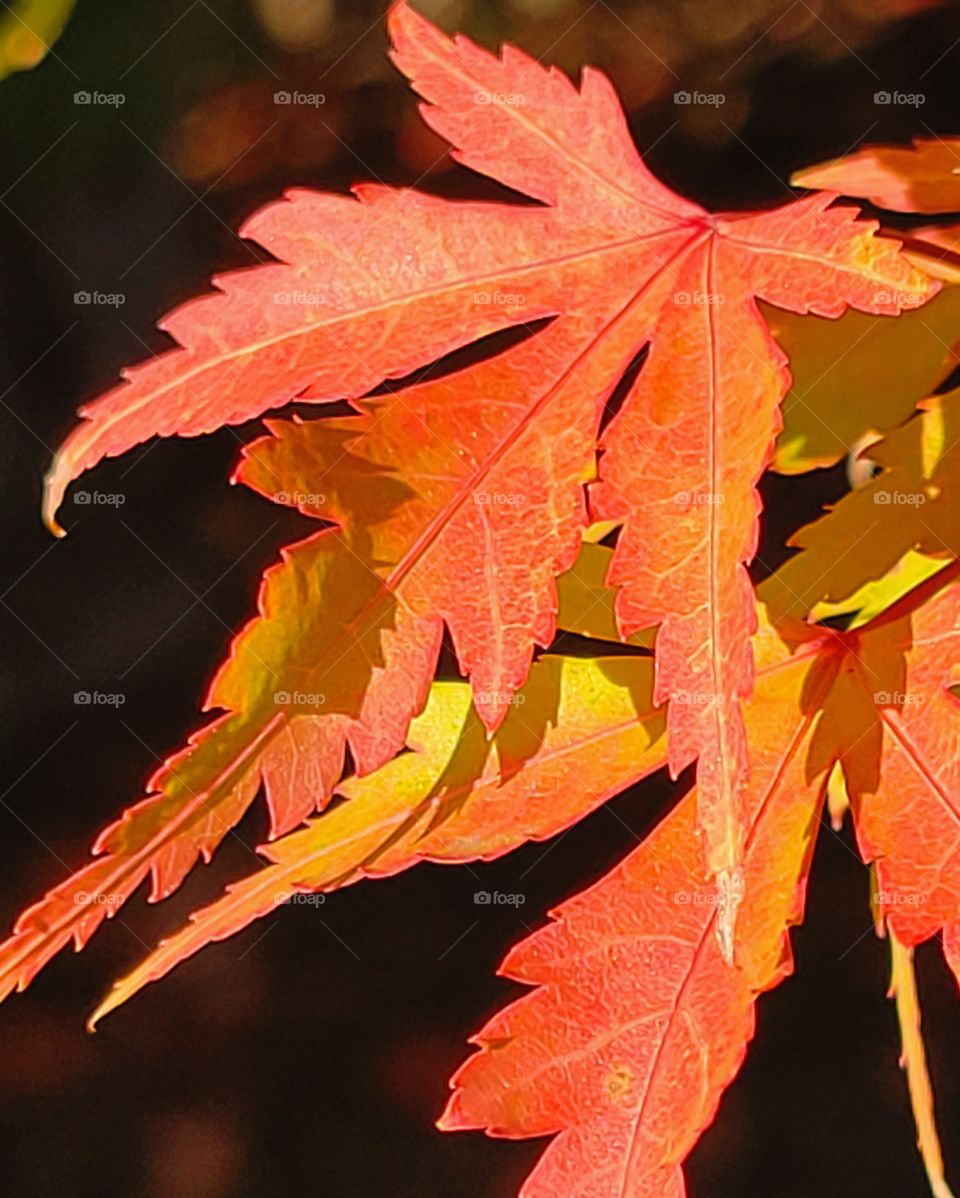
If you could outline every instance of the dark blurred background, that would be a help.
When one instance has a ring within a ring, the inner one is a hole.
[[[498,197],[499,188],[452,165],[387,59],[382,0],[81,0],[62,38],[40,68],[0,83],[0,396],[3,552],[0,556],[2,924],[84,860],[94,833],[141,793],[146,776],[198,723],[198,701],[234,630],[253,612],[258,578],[283,543],[305,532],[303,520],[225,483],[245,428],[150,446],[100,467],[91,486],[125,497],[121,508],[65,505],[69,538],[56,543],[39,524],[40,479],[77,406],[113,383],[120,368],[166,346],[154,323],[170,307],[205,290],[212,272],[254,263],[258,253],[232,233],[250,212],[291,184],[341,190],[360,177],[414,184],[454,196]],[[508,1198],[542,1148],[432,1130],[468,1035],[519,989],[493,976],[502,955],[558,901],[603,874],[669,806],[671,789],[657,780],[559,839],[473,870],[428,867],[332,896],[322,908],[295,907],[204,953],[87,1036],[82,1019],[111,980],[231,878],[248,871],[266,826],[258,808],[216,859],[166,905],[128,905],[80,958],[65,954],[0,1011],[0,1192],[40,1198],[260,1198],[293,1190],[337,1198],[384,1191],[398,1198]],[[787,200],[790,171],[868,141],[960,131],[960,9],[914,0],[656,0],[419,0],[420,11],[491,46],[504,38],[572,71],[587,61],[608,71],[624,98],[638,145],[669,184],[713,207],[767,207]],[[794,937],[800,974],[760,1003],[758,1035],[745,1068],[688,1167],[693,1197],[921,1196],[926,1192],[902,1075],[893,1007],[885,998],[888,950],[869,932],[868,880],[847,832],[820,836],[806,925]],[[960,1001],[935,944],[919,952],[919,974],[948,1172],[960,1178]],[[786,535],[844,487],[840,470],[764,484],[777,509],[764,528],[763,562],[776,564]],[[478,888],[525,892],[522,909],[474,906]],[[76,706],[76,690],[123,693],[122,710]],[[276,105],[275,91],[323,93],[323,106]],[[676,105],[677,90],[724,94],[721,106]],[[924,94],[922,106],[876,105],[879,90]],[[82,91],[123,96],[122,106],[75,103]],[[124,297],[116,306],[76,303],[78,291]]]

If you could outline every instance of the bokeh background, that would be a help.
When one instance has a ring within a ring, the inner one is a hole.
[[[255,263],[258,253],[233,233],[251,211],[292,184],[340,190],[361,177],[417,185],[455,197],[502,197],[500,188],[453,165],[387,60],[383,0],[80,0],[62,38],[41,67],[0,83],[0,461],[4,478],[0,516],[0,918],[6,927],[21,907],[84,862],[92,834],[141,793],[147,774],[198,722],[199,699],[234,630],[253,612],[259,574],[306,522],[225,483],[245,428],[151,446],[98,468],[96,490],[124,495],[122,508],[66,505],[67,540],[54,542],[39,523],[40,478],[77,405],[113,383],[120,367],[166,347],[156,318],[207,287],[210,273]],[[134,902],[78,958],[66,953],[0,1011],[0,1192],[40,1198],[261,1198],[290,1191],[340,1198],[375,1192],[402,1198],[508,1198],[542,1148],[432,1130],[468,1034],[519,989],[493,975],[503,955],[554,903],[602,875],[666,810],[674,794],[658,779],[559,839],[473,870],[427,867],[330,897],[324,906],[291,908],[201,955],[87,1036],[82,1018],[110,981],[229,879],[249,870],[266,826],[258,809],[176,898],[154,909]],[[960,8],[914,0],[448,0],[417,0],[422,12],[491,46],[504,38],[573,72],[585,61],[607,70],[624,98],[638,145],[668,184],[715,208],[767,207],[787,200],[790,171],[869,141],[960,131]],[[925,1195],[886,984],[887,950],[869,931],[868,880],[847,832],[820,836],[806,925],[794,937],[800,974],[760,1004],[757,1041],[688,1168],[693,1196]],[[948,1171],[960,1179],[960,1001],[934,944],[919,952],[919,973]],[[766,498],[779,506],[764,526],[763,562],[782,560],[784,536],[843,490],[842,468],[800,479],[767,479]],[[522,909],[474,906],[475,889],[524,892]],[[123,693],[122,710],[77,707],[75,690]],[[676,105],[677,90],[724,94],[718,107]],[[924,94],[919,107],[876,105],[879,90]],[[275,104],[277,90],[324,94],[318,107]],[[123,95],[121,106],[76,104],[77,91]],[[78,291],[122,295],[118,307],[77,304]]]

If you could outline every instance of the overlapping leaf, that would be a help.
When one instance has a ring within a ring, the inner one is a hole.
[[[680,1167],[743,1059],[754,1026],[753,1001],[791,970],[787,931],[802,915],[806,873],[828,778],[841,765],[866,859],[878,858],[880,909],[903,945],[912,945],[946,927],[949,956],[960,920],[960,790],[953,765],[960,755],[960,709],[953,695],[960,624],[960,589],[939,578],[857,632],[842,634],[784,621],[781,635],[765,620],[755,640],[759,683],[745,710],[751,766],[745,858],[751,879],[738,920],[736,969],[726,965],[716,931],[723,897],[697,846],[695,793],[688,795],[654,833],[608,877],[559,909],[552,924],[510,953],[503,972],[538,989],[493,1019],[476,1038],[482,1050],[458,1073],[444,1128],[480,1127],[507,1136],[557,1135],[523,1191],[532,1198],[582,1186],[593,1196],[684,1194]],[[339,788],[347,801],[265,850],[273,865],[232,888],[116,986],[94,1017],[101,1017],[205,944],[228,936],[299,891],[332,890],[365,877],[391,874],[420,860],[459,861],[500,855],[526,839],[553,835],[665,760],[662,711],[653,710],[650,660],[629,658],[588,661],[548,657],[539,664],[490,746],[463,684],[435,683],[427,709],[411,726],[410,753]],[[602,637],[610,622],[611,594],[574,618],[585,635]],[[588,579],[610,551],[594,547],[582,565]]]
[[[775,613],[802,617],[822,603],[836,605],[861,591],[870,580],[889,579],[884,598],[887,606],[917,581],[923,564],[915,558],[915,568],[898,576],[891,573],[909,554],[918,552],[946,563],[960,555],[960,496],[957,489],[957,471],[960,458],[960,393],[955,391],[922,402],[914,418],[864,451],[878,470],[874,477],[839,501],[826,515],[797,532],[789,543],[803,549],[764,584],[763,597]]]
[[[422,90],[442,89],[442,112],[473,153],[469,163],[548,206],[455,203],[411,191],[364,184],[350,197],[295,191],[254,215],[240,232],[269,251],[280,262],[213,279],[220,294],[190,301],[160,323],[182,347],[126,372],[125,383],[80,411],[85,420],[62,447],[49,475],[45,509],[51,523],[68,482],[105,456],[119,454],[154,435],[194,435],[251,418],[295,398],[318,402],[360,396],[387,377],[398,377],[498,328],[568,308],[589,291],[604,297],[614,274],[642,283],[688,242],[703,211],[660,185],[639,161],[615,95],[604,77],[590,73],[581,92],[523,55],[511,55],[510,80],[496,77],[495,59],[459,39],[456,46],[402,3],[390,13],[396,61]],[[523,88],[523,109],[477,99],[506,87]],[[464,57],[486,68],[488,78],[475,80],[460,65]]]
[[[949,932],[960,917],[960,706],[954,690],[960,678],[960,588],[956,584],[960,563],[955,560],[856,631],[842,634],[836,642],[843,647],[843,666],[824,704],[824,717],[818,731],[815,759],[841,763],[863,858],[877,867],[879,911],[908,948],[943,930]],[[770,581],[761,590],[771,593]]]
[[[493,1018],[475,1039],[481,1050],[455,1075],[453,1095],[441,1125],[447,1128],[481,1127],[498,1136],[556,1136],[524,1188],[526,1198],[576,1191],[598,1198],[684,1194],[680,1167],[740,1063],[753,1030],[753,999],[791,969],[786,929],[802,915],[804,881],[826,781],[837,762],[843,767],[865,856],[878,859],[881,910],[901,942],[912,945],[946,926],[953,963],[960,906],[960,788],[954,767],[960,748],[960,707],[948,688],[956,679],[956,640],[960,633],[960,592],[954,584],[927,600],[930,587],[856,634],[810,633],[791,658],[765,631],[759,641],[761,660],[755,697],[744,706],[752,761],[747,850],[751,882],[739,917],[737,970],[725,968],[712,929],[718,916],[719,893],[698,858],[694,801],[691,795],[610,875],[554,912],[554,922],[511,951],[502,972],[536,989]],[[932,1166],[928,1102],[924,1108],[928,1168]]]
[[[341,772],[347,742],[361,774],[380,766],[403,746],[409,720],[423,707],[446,620],[465,670],[474,676],[474,701],[488,729],[497,726],[530,665],[534,644],[548,645],[555,635],[555,578],[575,557],[585,513],[580,477],[592,460],[594,427],[604,402],[602,348],[575,373],[563,368],[561,349],[585,342],[594,325],[572,316],[509,351],[478,366],[366,403],[363,414],[334,421],[274,425],[272,435],[248,447],[237,476],[272,499],[339,523],[290,548],[264,578],[259,616],[241,633],[211,687],[206,707],[227,709],[151,779],[148,797],[102,835],[94,848],[106,858],[86,868],[20,917],[12,939],[0,949],[0,991],[24,984],[72,935],[79,946],[152,872],[154,900],[171,893],[201,853],[206,859],[243,814],[264,782],[275,835],[289,829],[326,801]],[[518,372],[536,379],[527,407],[519,402],[514,384]],[[466,446],[459,438],[464,426],[474,430]],[[79,906],[76,893],[92,896]]]
[[[850,736],[842,755],[861,849],[867,861],[876,861],[880,908],[902,943],[910,947],[953,925],[960,917],[960,702],[951,689],[960,679],[960,590],[954,585],[916,611],[896,619],[896,609],[880,618],[872,635],[861,640],[853,667],[861,695],[855,700],[862,713],[858,740]],[[861,696],[872,698],[872,711]]]
[[[790,181],[796,186],[823,189],[867,200],[879,207],[895,211],[934,214],[960,212],[960,138],[916,138],[909,147],[870,146],[844,157],[795,172]]]
[[[455,1092],[440,1125],[446,1128],[481,1127],[500,1137],[557,1134],[523,1189],[527,1198],[581,1192],[595,1198],[617,1195],[651,1198],[684,1193],[679,1165],[714,1114],[720,1095],[739,1067],[754,1028],[753,1003],[758,992],[776,984],[791,968],[786,930],[802,916],[805,879],[825,783],[825,763],[811,773],[807,759],[819,703],[837,665],[822,668],[809,651],[791,659],[767,629],[763,636],[756,694],[745,710],[753,766],[748,801],[747,864],[752,878],[738,921],[737,969],[726,966],[715,932],[719,897],[697,847],[695,797],[691,792],[650,837],[607,877],[554,912],[554,922],[512,950],[501,972],[538,989],[493,1018],[475,1038],[481,1049],[454,1077]],[[811,691],[801,700],[805,678],[812,678]]]
[[[739,703],[753,688],[749,638],[754,626],[752,593],[745,567],[756,551],[758,499],[753,487],[768,462],[779,423],[778,406],[790,382],[785,362],[757,311],[754,295],[795,312],[837,317],[848,303],[876,313],[907,302],[906,291],[879,291],[873,269],[864,277],[855,266],[850,213],[814,201],[767,214],[715,223],[713,233],[690,253],[676,277],[677,291],[661,308],[649,358],[637,384],[604,439],[600,481],[593,495],[598,518],[624,520],[610,579],[620,586],[617,617],[625,633],[657,622],[658,700],[674,699],[670,709],[670,762],[674,775],[698,757],[699,802],[710,867],[723,879],[728,899],[721,925],[729,956],[737,898],[744,886],[740,864],[745,832],[742,798],[747,781],[747,754]]]
[[[680,1198],[683,1161],[737,1070],[753,1031],[754,999],[790,971],[788,928],[800,918],[814,832],[830,778],[834,819],[850,801],[864,858],[876,862],[882,914],[906,949],[943,929],[949,960],[960,958],[960,734],[954,694],[960,611],[954,564],[917,587],[931,558],[955,559],[960,541],[953,494],[956,394],[925,401],[915,419],[896,427],[953,369],[955,288],[933,307],[922,347],[913,330],[889,345],[904,371],[867,378],[858,349],[885,316],[917,308],[937,290],[924,271],[950,278],[952,247],[912,235],[908,255],[825,193],[768,213],[712,215],[662,186],[640,162],[610,83],[588,67],[578,87],[508,46],[497,58],[460,37],[449,39],[401,2],[390,13],[395,61],[424,100],[423,114],[461,162],[520,192],[527,204],[457,204],[407,191],[361,186],[351,198],[295,192],[256,215],[243,231],[277,260],[215,281],[219,293],[185,305],[162,324],[180,346],[126,373],[124,383],[89,406],[50,470],[45,513],[52,526],[66,486],[85,469],[154,435],[196,435],[287,403],[349,400],[354,415],[276,422],[244,452],[237,480],[323,524],[265,574],[257,617],[239,634],[206,699],[216,716],[150,780],[147,797],[101,834],[93,862],[25,913],[0,951],[0,996],[21,987],[71,938],[78,948],[149,877],[154,900],[175,890],[200,856],[207,860],[263,787],[272,818],[268,865],[201,912],[112,991],[100,1016],[212,940],[223,939],[301,891],[327,891],[426,861],[484,860],[561,831],[664,762],[675,776],[696,760],[697,786],[643,845],[507,958],[505,973],[536,988],[479,1033],[480,1051],[461,1071],[443,1124],[514,1136],[555,1135],[524,1194]],[[830,463],[874,431],[888,436],[868,451],[881,472],[796,539],[802,551],[762,588],[775,622],[759,618],[747,570],[757,548],[760,476],[771,460],[791,372],[764,318],[772,309],[776,336],[805,363],[775,466],[787,472]],[[876,153],[801,180],[905,205],[908,175],[912,210],[942,211],[951,192],[940,151],[918,145],[908,163]],[[656,657],[534,658],[555,641],[559,603],[576,635],[655,646]],[[846,633],[804,624],[830,604],[873,604]],[[520,325],[508,347],[479,346],[455,366],[429,364],[509,325]],[[466,682],[433,682],[443,633],[448,633]],[[617,529],[615,549],[580,543]],[[616,414],[604,427],[605,406],[624,380]],[[803,409],[829,428],[828,436],[794,415]],[[424,367],[419,383],[381,385]],[[885,518],[872,539],[871,507]]]
[[[956,344],[960,341],[960,288],[948,287],[921,309],[906,311],[894,322],[852,311],[832,322],[813,316],[801,316],[764,306],[764,315],[791,364],[792,383],[783,403],[783,427],[771,466],[780,473],[793,474],[834,464],[866,442],[891,431],[910,417],[918,401],[934,393],[957,366]]]
[[[831,211],[818,199],[760,217],[717,219],[684,205],[683,220],[694,236],[671,265],[648,279],[622,318],[633,326],[636,349],[652,338],[651,357],[606,438],[594,504],[599,519],[625,520],[610,581],[622,587],[617,619],[624,634],[662,622],[658,640],[658,699],[672,697],[670,749],[672,773],[699,756],[701,812],[711,866],[724,879],[732,897],[723,928],[731,939],[743,838],[741,799],[747,768],[738,701],[751,690],[749,639],[754,608],[743,566],[755,551],[757,499],[752,488],[768,457],[788,376],[755,308],[754,295],[793,310],[836,316],[849,304],[878,314],[920,301],[930,290],[850,221],[850,212]],[[572,180],[557,172],[555,119],[568,131],[567,112],[575,94],[560,74],[546,75],[511,49],[497,62],[459,38],[453,44],[423,29],[416,45],[401,36],[398,60],[428,103],[427,120],[455,145],[464,162],[548,202],[572,190],[596,203],[600,188],[623,213],[625,200],[609,193],[610,170],[599,180],[581,172],[586,155],[609,156],[609,134],[598,128],[576,129],[567,158],[576,164]],[[476,114],[477,87],[515,103],[497,103],[489,126]],[[609,105],[609,89],[594,71],[585,73],[582,95]],[[622,169],[622,142],[616,141],[616,167]]]
[[[488,742],[471,704],[469,687],[457,682],[434,683],[426,709],[410,726],[409,753],[401,755],[367,778],[350,778],[337,788],[345,801],[296,832],[262,849],[273,865],[232,887],[220,901],[193,916],[190,926],[162,944],[152,956],[115,987],[93,1018],[101,1017],[210,941],[223,939],[302,891],[331,891],[365,877],[390,875],[423,860],[453,863],[498,857],[529,839],[542,840],[565,829],[610,797],[665,764],[664,713],[652,706],[653,662],[643,657],[582,659],[547,656],[539,661],[492,742]]]
[[[744,567],[756,548],[758,502],[753,487],[769,456],[788,373],[753,301],[834,317],[850,305],[878,315],[921,303],[936,288],[874,230],[820,195],[767,214],[715,218],[658,183],[639,160],[609,82],[587,69],[579,88],[512,49],[498,59],[461,38],[449,40],[401,2],[390,13],[396,61],[426,101],[425,116],[466,163],[540,202],[538,207],[455,204],[411,193],[364,187],[351,199],[299,192],[255,216],[246,229],[280,261],[216,281],[222,293],[187,304],[163,324],[183,346],[131,371],[123,385],[92,405],[53,465],[46,501],[50,520],[68,481],[96,461],[157,433],[194,435],[298,397],[316,401],[352,397],[504,325],[560,311],[552,327],[494,359],[367,408],[367,424],[288,428],[246,460],[241,477],[269,495],[307,495],[298,505],[338,525],[292,548],[264,580],[260,617],[241,634],[207,699],[224,713],[152,779],[149,797],[100,837],[104,857],[25,914],[0,957],[0,977],[21,986],[72,934],[79,944],[151,872],[154,899],[171,892],[200,854],[207,858],[265,782],[275,833],[291,827],[329,795],[349,743],[361,774],[384,763],[398,748],[427,691],[443,624],[448,626],[483,722],[495,730],[539,646],[554,636],[555,576],[574,560],[586,515],[580,485],[595,474],[596,431],[604,402],[637,352],[652,342],[649,359],[605,437],[594,506],[600,519],[624,522],[612,570],[621,636],[658,622],[657,702],[670,698],[670,763],[674,774],[698,757],[700,817],[710,867],[723,881],[727,898],[720,922],[729,956],[742,875],[747,748],[738,704],[752,687],[753,600]],[[77,913],[76,888],[117,897]],[[331,437],[344,441],[353,484],[331,458]]]

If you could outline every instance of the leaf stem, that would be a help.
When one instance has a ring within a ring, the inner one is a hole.
[[[890,995],[895,1001],[901,1037],[901,1067],[906,1074],[912,1110],[917,1130],[917,1141],[931,1190],[934,1198],[954,1198],[945,1178],[942,1155],[936,1124],[933,1097],[921,1029],[921,1016],[913,958],[913,949],[901,943],[892,929],[888,929],[891,952],[891,980]]]

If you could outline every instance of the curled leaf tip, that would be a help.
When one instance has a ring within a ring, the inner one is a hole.
[[[99,1024],[105,1016],[115,1009],[118,1004],[117,999],[117,988],[115,984],[111,990],[101,1001],[88,1017],[85,1025],[88,1033],[95,1034],[99,1029]]]
[[[63,501],[65,486],[61,478],[62,468],[59,456],[54,461],[44,480],[44,488],[42,504],[42,519],[49,532],[59,538],[66,536],[66,531],[57,520],[57,514]]]

